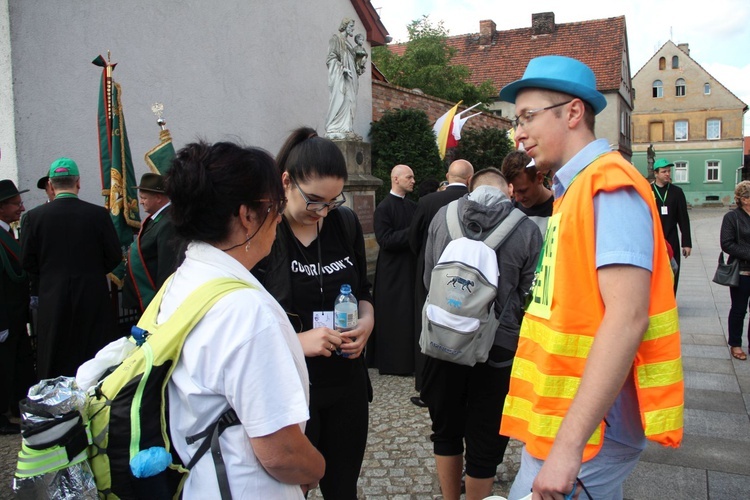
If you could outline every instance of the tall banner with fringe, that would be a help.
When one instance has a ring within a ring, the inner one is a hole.
[[[140,228],[140,216],[138,206],[137,182],[135,176],[126,129],[121,100],[121,87],[113,80],[112,73],[117,64],[112,64],[100,55],[91,62],[102,68],[98,109],[98,123],[102,192],[104,199],[104,206],[108,209],[123,248],[123,255],[132,242],[135,231]],[[125,272],[125,260],[111,273],[110,278],[121,287]]]

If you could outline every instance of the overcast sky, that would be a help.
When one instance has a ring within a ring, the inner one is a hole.
[[[531,26],[531,13],[554,11],[556,24],[620,16],[625,15],[630,55],[631,77],[635,75],[662,45],[670,39],[675,43],[688,43],[691,57],[746,104],[750,105],[750,3],[746,0],[713,0],[705,4],[662,0],[573,0],[566,2],[551,0],[528,0],[524,2],[503,2],[496,0],[371,0],[372,5],[378,10],[383,23],[395,41],[408,41],[406,25],[426,14],[435,23],[442,20],[450,35],[456,35],[479,32],[479,20],[490,19],[496,23],[498,31]],[[750,135],[750,110],[745,116],[745,135]]]

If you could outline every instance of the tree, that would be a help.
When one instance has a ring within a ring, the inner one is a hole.
[[[448,32],[440,20],[436,25],[431,23],[428,16],[424,16],[420,19],[412,21],[408,27],[409,37],[403,56],[396,55],[386,47],[375,47],[372,52],[373,62],[391,83],[410,89],[418,88],[427,94],[454,102],[463,100],[465,105],[472,105],[479,102],[486,103],[494,99],[498,93],[489,79],[478,86],[468,82],[472,72],[468,67],[461,65],[452,65],[451,61],[457,50],[447,44]]]
[[[462,130],[461,137],[462,137],[454,151],[454,159],[464,159],[472,163],[475,171],[488,167],[495,167],[500,169],[503,160],[507,154],[514,150],[514,144],[507,135],[507,131],[495,128],[480,128],[482,129]]]
[[[428,178],[442,179],[445,175],[445,170],[439,156],[436,139],[427,115],[424,111],[415,109],[394,109],[386,112],[380,120],[371,124],[370,135],[372,158],[372,174],[383,181],[383,185],[376,191],[376,203],[380,202],[389,192],[391,187],[390,174],[393,167],[398,164],[405,164],[411,167],[414,172],[417,183]],[[411,196],[416,199],[416,193]]]

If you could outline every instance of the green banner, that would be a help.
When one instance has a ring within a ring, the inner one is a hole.
[[[140,226],[137,186],[130,150],[122,107],[120,85],[115,82],[112,75],[115,65],[106,61],[99,55],[92,63],[103,68],[100,86],[98,113],[98,124],[102,189],[104,199],[104,206],[108,209],[121,243],[124,253],[133,241],[134,233]],[[114,280],[119,286],[125,273],[125,265],[124,261],[112,274]]]

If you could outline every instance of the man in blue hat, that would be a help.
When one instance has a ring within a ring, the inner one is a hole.
[[[560,56],[542,56],[531,60],[522,78],[502,88],[499,99],[516,103],[515,136],[541,171],[553,173],[554,209],[548,222],[542,255],[522,325],[499,433],[524,441],[521,467],[508,498],[523,498],[533,490],[533,499],[560,498],[585,486],[591,498],[622,498],[622,484],[636,465],[647,438],[666,445],[678,446],[682,436],[683,389],[677,312],[667,251],[660,234],[654,234],[658,215],[649,183],[619,153],[611,151],[607,141],[594,137],[595,116],[607,106],[607,100],[597,89],[593,70],[578,60]]]
[[[78,199],[80,180],[78,165],[70,158],[59,158],[52,163],[49,170],[49,181],[54,189],[56,199],[27,212],[22,235],[22,263],[26,271],[39,276],[37,347],[37,368],[40,379],[68,376],[75,376],[78,366],[95,355],[98,350],[118,336],[106,275],[122,261],[122,249],[109,213],[106,209]]]
[[[677,268],[674,274],[674,291],[676,295],[679,278],[681,255],[686,258],[690,256],[692,246],[690,230],[690,224],[686,199],[683,189],[671,183],[671,174],[673,163],[664,158],[656,159],[653,167],[655,179],[652,185],[656,203],[660,216],[664,237],[671,247],[677,264]]]

